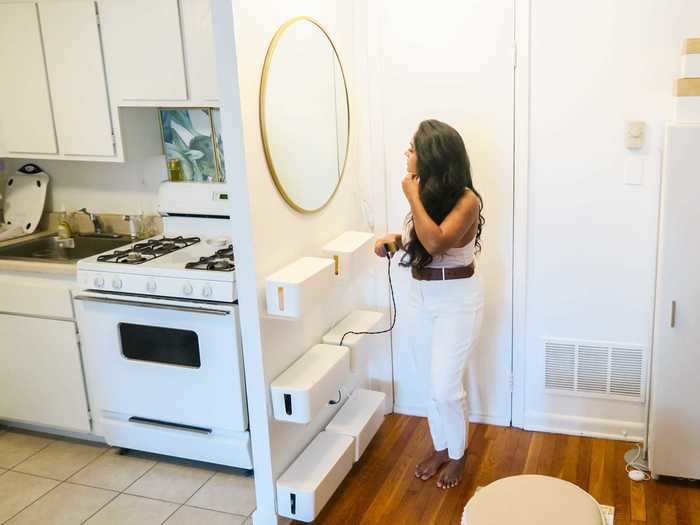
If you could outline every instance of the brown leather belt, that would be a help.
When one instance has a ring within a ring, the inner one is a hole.
[[[425,268],[419,272],[416,268],[412,268],[412,275],[414,279],[427,281],[444,280],[451,280],[469,278],[474,275],[475,267],[473,263],[468,266],[455,267],[449,268]]]

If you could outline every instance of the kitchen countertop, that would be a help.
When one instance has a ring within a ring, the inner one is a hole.
[[[69,275],[76,276],[76,266],[75,262],[67,262],[45,261],[40,260],[34,261],[7,259],[0,258],[0,271],[24,272]],[[0,248],[32,240],[55,235],[55,231],[45,230],[33,234],[24,236],[10,240],[0,242]]]

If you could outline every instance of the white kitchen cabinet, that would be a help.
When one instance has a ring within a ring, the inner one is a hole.
[[[0,47],[0,69],[2,76],[0,83],[0,131],[7,156],[23,153],[57,154],[57,149],[49,89],[46,72],[37,7],[34,3],[10,3],[0,5],[0,33],[2,40]]]
[[[0,314],[0,332],[2,340],[0,347],[0,418],[82,432],[90,432],[90,423],[75,323],[70,321]]]
[[[106,82],[100,44],[100,37],[96,20],[96,7],[93,1],[81,0],[38,4],[45,51],[47,68],[53,103],[54,117],[59,149],[63,155],[114,156],[115,151]]]
[[[209,0],[150,0],[146,2],[138,0],[100,0],[98,4],[103,35],[110,90],[119,106],[218,106],[215,66],[215,57]]]

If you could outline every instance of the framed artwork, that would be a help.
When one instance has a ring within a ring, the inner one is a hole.
[[[166,164],[169,168],[174,160],[179,169],[179,180],[193,182],[221,182],[225,181],[219,110],[212,108],[160,108],[159,115]]]

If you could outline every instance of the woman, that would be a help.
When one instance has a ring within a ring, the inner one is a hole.
[[[426,481],[441,471],[436,486],[445,489],[456,486],[463,478],[468,432],[467,402],[463,381],[466,365],[475,347],[482,317],[483,299],[479,278],[474,273],[475,267],[474,256],[481,248],[480,240],[484,219],[482,215],[482,199],[472,183],[469,161],[463,140],[454,128],[435,120],[422,121],[407,151],[407,174],[401,183],[410,208],[402,234],[390,234],[375,243],[375,254],[386,257],[385,243],[392,242],[405,251],[400,265],[412,268],[411,303],[415,317],[411,324],[415,331],[414,355],[417,372],[426,376],[424,385],[429,387],[431,400],[427,417],[435,451],[416,466],[415,475]]]

